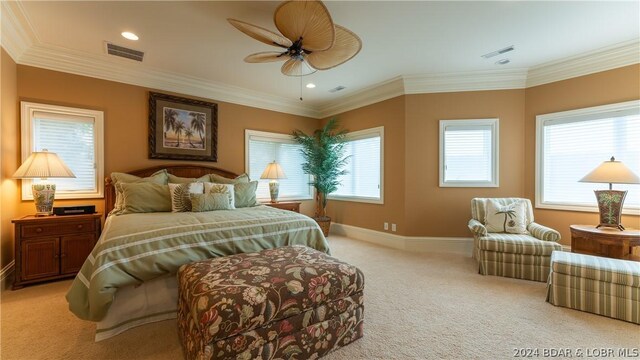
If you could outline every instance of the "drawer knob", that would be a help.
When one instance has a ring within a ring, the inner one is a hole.
[[[83,226],[84,225],[81,224],[77,225],[77,229],[79,229],[79,230],[83,228]]]
[[[40,233],[44,230],[40,227],[39,227],[34,230],[38,233]]]

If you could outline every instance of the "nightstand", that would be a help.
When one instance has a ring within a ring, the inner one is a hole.
[[[300,206],[301,202],[289,201],[282,201],[284,202],[270,203],[272,202],[265,203],[261,203],[264,205],[269,206],[280,209],[292,211],[300,213]]]
[[[102,213],[92,214],[41,217],[29,216],[12,220],[15,227],[15,278],[12,289],[19,289],[29,284],[58,279],[73,277],[79,271],[87,257],[92,250],[101,233],[101,221]]]

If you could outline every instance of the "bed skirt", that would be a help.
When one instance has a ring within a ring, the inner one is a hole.
[[[110,338],[137,326],[169,319],[177,318],[178,287],[175,275],[160,278],[135,286],[128,286],[120,289],[116,292],[113,303],[104,319],[97,323],[95,338],[96,342]]]

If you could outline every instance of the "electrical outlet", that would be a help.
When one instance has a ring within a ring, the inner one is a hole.
[[[383,225],[384,229],[384,230],[388,230],[389,229],[389,225],[388,222],[384,222],[384,227]]]
[[[395,223],[393,223],[391,228],[392,230],[392,232],[396,232],[397,228]]]

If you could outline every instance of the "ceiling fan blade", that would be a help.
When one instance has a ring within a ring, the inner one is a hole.
[[[244,61],[248,63],[260,63],[271,62],[284,61],[291,58],[285,54],[287,53],[275,52],[261,52],[252,54],[245,57]]]
[[[336,39],[333,47],[325,51],[312,52],[304,57],[310,65],[319,70],[326,70],[344,63],[354,57],[361,49],[362,43],[359,37],[349,30],[339,25],[335,25],[336,33]]]
[[[285,48],[292,46],[293,44],[289,39],[264,28],[241,21],[234,19],[228,18],[228,22],[242,32],[251,37],[266,44],[278,46]]]
[[[309,75],[317,71],[317,70],[313,68],[306,62],[298,59],[291,58],[282,65],[281,71],[284,75],[293,76],[302,76]]]
[[[334,44],[335,34],[333,21],[325,5],[320,1],[311,0],[299,1],[286,1],[279,5],[274,14],[274,21],[277,28],[282,34],[293,42],[303,38],[302,43],[304,48],[311,51],[321,51],[329,49]]]

